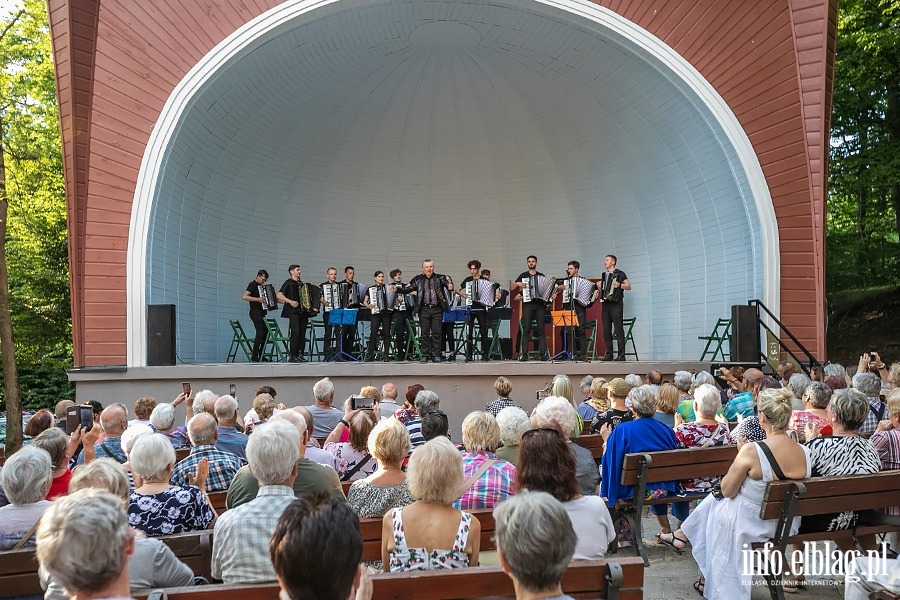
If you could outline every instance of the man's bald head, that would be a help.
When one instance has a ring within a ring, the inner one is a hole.
[[[388,382],[383,385],[382,390],[382,398],[387,399],[396,400],[398,391],[396,386],[393,382]]]
[[[748,368],[744,373],[744,377],[748,383],[748,387],[752,387],[756,385],[761,381],[765,374],[760,369],[754,368]]]
[[[293,411],[301,415],[304,419],[306,423],[306,427],[307,431],[311,434],[314,430],[314,420],[312,415],[310,411],[305,407],[301,406],[297,406],[292,408]]]
[[[116,403],[108,406],[101,412],[100,419],[101,426],[108,437],[120,437],[127,427],[127,409],[123,404]]]
[[[188,423],[188,432],[191,443],[195,446],[215,444],[217,440],[217,422],[213,416],[205,412],[194,416]]]

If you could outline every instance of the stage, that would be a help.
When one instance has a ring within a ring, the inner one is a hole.
[[[602,376],[609,379],[635,373],[643,378],[649,370],[660,370],[664,380],[671,381],[676,370],[708,370],[711,364],[694,361],[674,362],[641,361],[637,362],[574,362],[570,361],[540,362],[497,361],[465,363],[461,355],[456,362],[422,364],[418,362],[320,363],[247,363],[183,364],[172,366],[127,368],[123,366],[77,369],[68,371],[70,380],[76,383],[76,401],[98,400],[105,406],[113,402],[121,402],[131,409],[137,397],[152,396],[161,402],[173,400],[181,391],[183,381],[190,381],[194,393],[208,388],[219,394],[227,394],[229,384],[234,383],[242,413],[250,409],[256,387],[268,384],[277,390],[277,401],[289,406],[313,404],[312,387],[319,378],[330,377],[335,385],[335,406],[364,386],[371,385],[380,388],[387,381],[396,383],[401,396],[407,386],[418,383],[436,392],[441,399],[441,408],[448,414],[454,439],[459,439],[461,421],[472,410],[483,410],[486,403],[496,398],[492,385],[498,376],[507,376],[513,383],[512,398],[529,411],[535,406],[537,393],[557,374],[567,374],[572,381],[576,399],[581,400],[577,385],[584,375]],[[178,419],[184,416],[180,406],[177,410]]]

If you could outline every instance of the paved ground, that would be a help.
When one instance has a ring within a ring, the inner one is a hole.
[[[691,584],[698,579],[698,568],[689,551],[680,556],[668,547],[660,544],[656,541],[655,536],[659,529],[656,518],[645,514],[642,520],[650,565],[645,571],[644,600],[699,600],[700,596],[694,590]],[[843,584],[839,586],[831,585],[808,585],[806,589],[801,589],[795,594],[786,595],[789,600],[793,598],[801,599],[810,598],[837,599],[843,598]],[[762,579],[756,578],[751,600],[768,600],[769,593]],[[631,552],[628,548],[619,552]]]

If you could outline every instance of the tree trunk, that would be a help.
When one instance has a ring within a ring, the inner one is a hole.
[[[5,243],[7,230],[8,198],[6,189],[3,128],[3,122],[0,118],[0,353],[2,360],[3,380],[7,419],[6,456],[10,455],[21,447],[23,441],[22,420],[22,404],[15,355],[15,346],[12,327],[10,297]]]

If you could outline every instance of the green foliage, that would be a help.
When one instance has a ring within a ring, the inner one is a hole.
[[[21,389],[23,407],[29,409],[48,408],[52,410],[60,399],[75,399],[75,387],[68,379],[65,369],[52,365],[27,365],[18,369],[18,376]],[[2,386],[0,386],[0,401],[5,407],[5,400]]]
[[[23,0],[24,13],[0,42],[0,114],[2,120],[7,192],[9,201],[9,219],[6,243],[11,299],[12,317],[17,349],[17,361],[23,374],[30,369],[59,369],[71,364],[71,315],[70,311],[65,196],[58,111],[46,4],[41,0]]]
[[[841,2],[836,56],[826,233],[827,286],[830,291],[900,283],[900,216],[897,211],[900,207],[900,1],[845,0]]]

